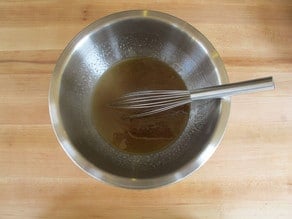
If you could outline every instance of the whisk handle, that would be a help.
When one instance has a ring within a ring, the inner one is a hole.
[[[217,98],[236,95],[239,94],[254,92],[259,91],[270,90],[275,88],[274,82],[272,77],[264,77],[266,78],[262,78],[251,80],[234,83],[226,84],[198,89],[195,90],[190,92],[191,99],[194,100],[202,99]]]

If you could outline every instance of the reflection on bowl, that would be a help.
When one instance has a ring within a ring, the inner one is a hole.
[[[104,73],[112,66],[122,60],[137,57],[150,57],[162,61],[174,69],[180,76],[189,90],[228,82],[227,75],[222,61],[216,51],[207,39],[197,30],[185,22],[167,14],[151,11],[125,11],[105,17],[93,23],[80,32],[68,45],[60,57],[54,70],[49,93],[49,105],[52,124],[56,135],[60,143],[67,154],[79,167],[93,177],[108,183],[122,187],[131,188],[152,188],[178,181],[200,167],[212,155],[223,136],[229,114],[230,102],[229,98],[197,101],[191,103],[189,119],[184,130],[177,140],[167,147],[154,153],[136,154],[124,152],[110,145],[100,134],[96,129],[91,118],[91,101],[96,85]]]

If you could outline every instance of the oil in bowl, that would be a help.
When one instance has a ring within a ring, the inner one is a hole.
[[[96,129],[106,142],[115,147],[125,152],[131,153],[142,154],[154,152],[158,151],[166,147],[175,141],[183,131],[187,123],[189,116],[190,106],[186,105],[182,106],[150,116],[139,118],[128,118],[127,115],[132,112],[124,110],[111,108],[110,105],[114,100],[123,95],[130,92],[142,90],[186,90],[186,86],[177,72],[165,63],[157,59],[144,57],[134,58],[124,60],[114,65],[103,74],[97,83],[94,92],[92,100],[92,120]]]

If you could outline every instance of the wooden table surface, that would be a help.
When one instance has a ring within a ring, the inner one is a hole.
[[[242,1],[205,1],[177,0],[149,1],[144,0],[86,1],[9,1],[1,0],[0,5],[0,218],[181,218],[292,218],[292,1],[282,1],[250,0]],[[213,156],[200,170],[178,183],[157,189],[141,191],[123,189],[110,186],[94,180],[75,166],[60,147],[52,131],[48,111],[48,89],[52,71],[58,57],[70,39],[84,27],[95,20],[111,13],[130,9],[151,9],[170,13],[190,23],[202,32],[215,46],[225,62],[229,77],[231,82],[273,75],[277,90],[233,97],[230,117],[225,136],[220,146]]]

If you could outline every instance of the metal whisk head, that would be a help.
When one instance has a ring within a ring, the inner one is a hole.
[[[136,118],[154,114],[180,106],[191,102],[194,100],[206,99],[215,98],[221,98],[226,96],[230,96],[245,93],[274,89],[274,83],[272,77],[266,77],[252,80],[226,84],[209,87],[202,88],[195,90],[190,91],[182,90],[156,90],[140,91],[129,93],[120,97],[116,101],[111,104],[112,107],[123,109],[142,109],[142,111],[136,114],[129,116],[131,118]]]
[[[120,97],[110,104],[110,106],[115,108],[122,109],[134,109],[139,110],[139,112],[128,117],[133,118],[137,118],[146,116],[161,112],[183,105],[191,102],[190,92],[185,90],[148,90],[146,91],[139,91],[128,93]]]

